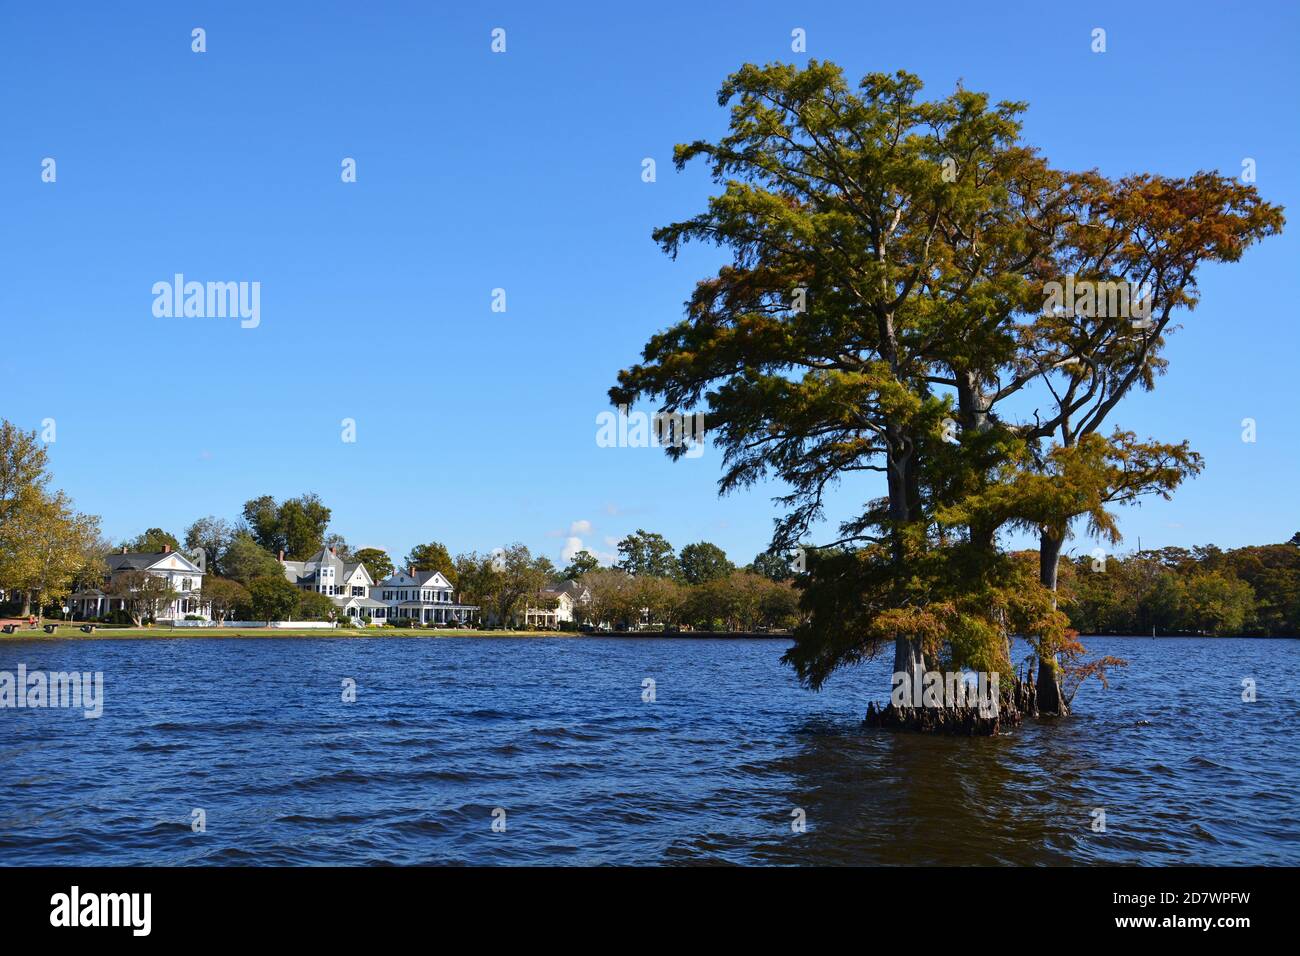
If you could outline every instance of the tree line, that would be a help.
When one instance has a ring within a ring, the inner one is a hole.
[[[1061,563],[1062,606],[1073,628],[1084,634],[1197,634],[1224,636],[1300,637],[1300,532],[1286,543],[1252,546],[1224,550],[1212,545],[1189,549],[1172,547],[1104,558],[1082,555]]]

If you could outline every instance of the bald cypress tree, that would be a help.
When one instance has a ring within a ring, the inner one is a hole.
[[[792,548],[823,515],[826,496],[845,476],[874,472],[883,487],[810,556],[802,582],[808,619],[787,658],[807,685],[817,687],[837,668],[894,647],[895,669],[914,681],[932,664],[1005,671],[1010,633],[1038,636],[1044,649],[1059,645],[1066,631],[1048,585],[1025,575],[995,547],[998,530],[1014,524],[1067,525],[1091,492],[1072,487],[1056,501],[1045,490],[1064,475],[1049,468],[1059,415],[1026,423],[1003,413],[1008,402],[1076,365],[1097,366],[1105,378],[1141,380],[1151,348],[1062,327],[1056,313],[1042,314],[1045,288],[1089,257],[1099,274],[1131,269],[1150,223],[1134,213],[1143,206],[1096,173],[1074,174],[1054,169],[1019,137],[1023,106],[961,89],[940,100],[922,100],[920,79],[906,73],[868,75],[853,89],[835,65],[812,61],[807,67],[745,65],[723,83],[718,102],[731,107],[728,135],[676,147],[675,162],[706,161],[720,189],[700,214],[657,230],[654,237],[670,256],[690,241],[728,249],[731,261],[695,286],[683,320],[648,340],[640,362],[622,372],[609,397],[616,405],[652,398],[666,415],[704,411],[710,440],[724,451],[722,494],[774,475],[786,484],[772,546]],[[1120,256],[1090,235],[1089,217],[1106,208],[1120,227]],[[1094,391],[1081,387],[1108,412],[1118,400],[1116,384]],[[1165,229],[1176,227],[1175,202],[1157,216]],[[1160,193],[1149,177],[1131,188]]]

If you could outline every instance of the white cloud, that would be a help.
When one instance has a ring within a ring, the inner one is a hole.
[[[585,550],[582,539],[576,536],[571,536],[566,539],[565,545],[561,551],[561,559],[565,562],[571,562],[577,554]]]
[[[571,537],[591,534],[593,527],[591,521],[584,519],[580,519],[572,522],[570,526],[569,533]]]

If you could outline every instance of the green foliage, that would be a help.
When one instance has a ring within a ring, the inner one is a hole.
[[[336,607],[329,597],[318,592],[298,589],[298,605],[296,613],[297,619],[309,621],[325,621],[343,614]]]
[[[240,609],[251,609],[251,598],[246,588],[238,582],[213,575],[204,578],[201,591],[203,600],[210,603],[213,618],[220,621],[235,616]]]
[[[442,573],[454,587],[458,585],[456,564],[445,545],[436,541],[415,546],[406,557],[404,566],[426,571],[436,571]]]
[[[500,625],[508,625],[523,611],[527,598],[534,596],[554,578],[556,568],[549,559],[542,556],[534,557],[525,545],[517,543],[489,554],[470,553],[458,555],[455,564],[462,599],[479,604],[485,617]]]
[[[386,552],[376,548],[363,548],[353,554],[353,559],[363,564],[376,584],[390,576],[394,570],[394,565]]]
[[[248,586],[251,609],[256,619],[266,621],[279,621],[290,620],[300,606],[300,590],[290,583],[282,576],[267,576],[255,579]]]
[[[1212,546],[1193,549],[1169,548],[1126,556],[1111,556],[1095,568],[1093,559],[1085,555],[1063,564],[1062,608],[1069,616],[1073,627],[1086,634],[1183,634],[1283,636],[1300,636],[1300,547],[1288,543],[1221,550]]]
[[[1124,432],[1098,439],[1097,429],[1131,386],[1148,387],[1164,367],[1158,353],[1172,313],[1196,304],[1195,270],[1205,261],[1234,261],[1252,243],[1281,229],[1281,211],[1259,199],[1253,187],[1208,172],[1182,179],[1141,174],[1120,180],[1058,170],[1019,138],[1023,106],[959,88],[947,97],[925,102],[917,76],[873,73],[851,88],[835,65],[811,60],[806,66],[746,65],[725,80],[718,101],[731,106],[729,131],[721,139],[677,146],[676,161],[705,160],[719,189],[700,214],[657,230],[653,237],[673,256],[689,241],[723,246],[732,260],[695,286],[682,321],[648,340],[639,363],[621,372],[609,398],[619,406],[652,397],[663,414],[690,414],[705,406],[710,443],[724,451],[723,493],[775,476],[788,485],[772,547],[791,549],[824,514],[825,495],[846,474],[879,473],[887,496],[868,500],[839,528],[844,554],[821,556],[800,579],[808,618],[788,659],[810,686],[894,640],[956,662],[1004,659],[1007,634],[1031,634],[1044,654],[1068,645],[1063,619],[1034,575],[997,554],[996,535],[1005,526],[1029,527],[1063,539],[1075,517],[1086,516],[1099,534],[1119,535],[1109,506],[1149,493],[1166,495],[1201,463],[1185,446],[1140,441]],[[1078,316],[1043,310],[1046,285],[1073,273],[1092,281],[1149,280],[1158,296],[1150,325],[1140,328],[1116,312]],[[1059,400],[1047,417],[1017,422],[1007,405],[1034,409],[1032,389]],[[624,567],[645,574],[639,555]]]
[[[784,581],[793,578],[796,572],[792,568],[789,555],[770,549],[757,554],[748,569],[776,581]]]
[[[206,559],[206,571],[210,574],[224,574],[222,560],[236,533],[234,528],[227,520],[214,516],[207,516],[196,520],[186,531],[184,544],[186,553],[192,557],[202,549]]]
[[[619,568],[626,573],[635,576],[644,575],[677,579],[681,573],[677,558],[671,545],[662,535],[639,529],[618,543],[617,548],[620,555]]]
[[[263,496],[246,501],[242,514],[256,543],[269,553],[277,555],[282,549],[289,560],[304,560],[322,548],[331,512],[315,494],[307,493],[278,504],[272,496]]]
[[[283,578],[283,570],[276,557],[266,551],[248,534],[241,532],[234,536],[223,555],[221,564],[224,575],[246,587],[250,586],[253,581],[265,577]]]
[[[159,528],[150,528],[137,537],[124,544],[130,552],[157,553],[165,550],[180,551],[180,543],[174,535]]]
[[[577,553],[560,575],[561,580],[574,580],[592,571],[598,570],[600,566],[599,561],[595,555],[585,550]]]
[[[685,583],[694,585],[703,584],[726,576],[736,569],[719,546],[706,542],[700,542],[686,546],[680,551],[679,561],[681,577]]]

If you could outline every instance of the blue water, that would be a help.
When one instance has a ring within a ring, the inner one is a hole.
[[[106,704],[99,720],[66,710],[0,710],[0,864],[781,864],[1300,864],[1300,644],[1292,641],[1091,638],[1089,648],[1130,659],[1106,689],[1085,687],[1068,721],[1035,722],[995,739],[943,738],[863,730],[866,701],[888,696],[887,661],[834,676],[820,695],[801,689],[778,659],[787,645],[778,640],[300,638],[85,641],[0,640],[0,670],[103,671]],[[1257,702],[1241,702],[1241,680],[1257,681]],[[357,702],[343,703],[341,683],[356,680]],[[655,680],[655,702],[642,702],[644,679]],[[206,832],[191,829],[196,807],[206,813]],[[1105,811],[1106,832],[1092,831],[1097,808]],[[807,831],[790,827],[801,809]]]

